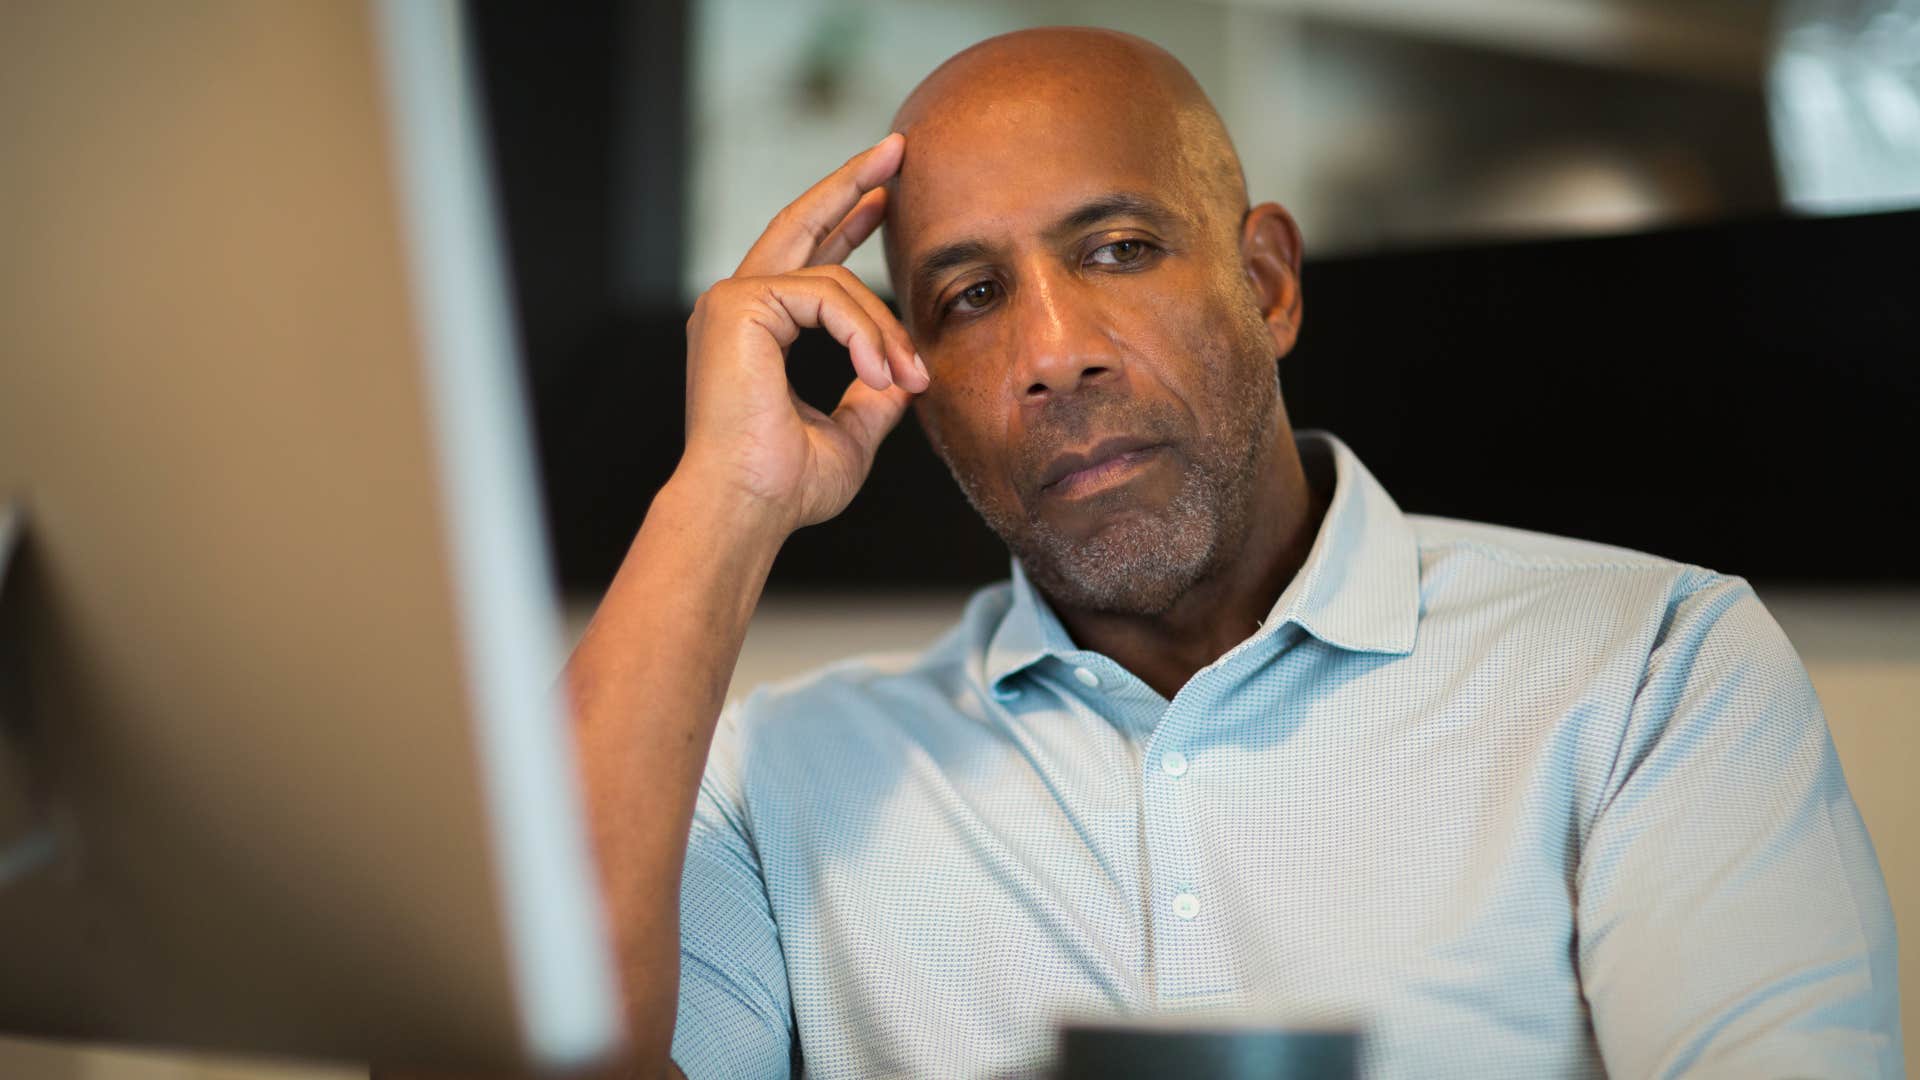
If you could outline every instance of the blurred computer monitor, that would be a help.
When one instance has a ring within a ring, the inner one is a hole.
[[[0,6],[0,505],[13,507],[0,540],[0,1031],[395,1063],[570,1065],[605,1057],[620,1040],[618,996],[557,682],[562,653],[496,234],[457,7],[446,0],[286,4],[42,2]]]

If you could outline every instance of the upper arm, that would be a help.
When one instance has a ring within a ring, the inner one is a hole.
[[[1578,961],[1599,1044],[1610,1072],[1647,1077],[1727,1069],[1727,1075],[1899,1075],[1902,1060],[1891,913],[1876,857],[1842,775],[1820,705],[1798,657],[1745,581],[1723,577],[1677,603],[1636,695],[1605,797],[1589,831],[1578,875]]]
[[[779,934],[749,824],[740,780],[737,714],[730,710],[721,720],[697,802],[682,879],[679,999],[671,1053],[676,1068],[695,1078],[788,1076],[793,1043],[792,1004]]]

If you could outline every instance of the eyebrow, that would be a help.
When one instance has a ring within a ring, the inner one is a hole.
[[[1045,230],[1049,237],[1078,232],[1112,219],[1122,217],[1139,217],[1163,227],[1178,217],[1161,203],[1141,195],[1119,192],[1092,199],[1072,209]],[[924,297],[941,274],[955,267],[989,258],[994,250],[982,240],[971,239],[958,241],[935,248],[916,263],[910,275],[910,286],[915,297]]]
[[[1091,200],[1069,212],[1047,231],[1051,234],[1076,232],[1118,217],[1139,217],[1163,225],[1173,220],[1175,216],[1169,209],[1153,199],[1131,193],[1115,193]]]
[[[910,280],[914,297],[922,297],[930,290],[937,278],[950,269],[972,262],[984,260],[990,256],[991,250],[985,243],[977,240],[966,240],[944,245],[935,249],[920,260],[913,269]]]

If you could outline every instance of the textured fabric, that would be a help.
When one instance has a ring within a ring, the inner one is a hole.
[[[1365,1072],[1374,1077],[1731,1076],[1897,1077],[1903,1074],[1891,912],[1876,859],[1836,760],[1822,711],[1796,654],[1744,580],[1629,550],[1456,520],[1404,515],[1344,443],[1305,431],[1301,454],[1332,502],[1307,561],[1258,631],[1166,700],[1107,657],[1078,649],[1023,575],[976,594],[956,630],[918,658],[858,660],[750,697],[723,717],[701,790],[683,881],[681,1003],[672,1053],[689,1077],[1037,1076],[1050,1065],[1058,1019],[1148,1011],[1363,1027]]]

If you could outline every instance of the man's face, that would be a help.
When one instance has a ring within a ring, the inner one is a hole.
[[[888,227],[904,317],[934,379],[917,406],[919,419],[970,501],[1055,602],[1091,610],[1148,615],[1161,612],[1238,551],[1280,418],[1275,367],[1276,345],[1241,261],[1239,207],[1181,146],[1165,120],[1110,106],[1078,107],[1068,93],[982,96],[977,108],[950,107],[908,126],[908,145]]]

